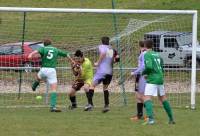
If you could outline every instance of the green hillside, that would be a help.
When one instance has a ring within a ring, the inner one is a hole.
[[[98,44],[99,38],[103,35],[107,35],[113,37],[115,33],[113,20],[113,16],[104,14],[100,15],[89,14],[85,15],[81,14],[59,14],[31,13],[27,13],[26,18],[26,23],[25,40],[33,41],[40,40],[44,37],[50,37],[54,40],[56,44],[63,45],[63,44],[70,45],[91,45]],[[28,7],[61,8],[112,8],[112,0],[48,0],[0,0],[0,7]],[[150,0],[115,0],[115,8],[120,9],[182,9],[200,9],[200,0],[157,0],[153,2]],[[0,36],[0,43],[4,43],[11,42],[21,41],[22,34],[23,20],[23,13],[8,13],[2,12],[0,15],[0,27],[1,31]],[[142,19],[159,18],[158,16],[134,15],[117,15],[118,31],[122,31],[127,25],[131,18]],[[175,17],[177,24],[172,25],[162,28],[171,29],[168,28],[174,27],[170,30],[174,30],[176,26],[177,31],[180,29],[180,31],[191,31],[191,24],[187,24],[186,28],[178,28],[179,27],[184,25],[180,24],[186,22],[185,20],[179,20],[179,17]],[[198,26],[200,26],[200,22],[199,20]],[[141,36],[136,37],[141,39]],[[198,27],[199,32],[200,31],[200,27]],[[187,17],[187,21],[191,21],[188,19]]]

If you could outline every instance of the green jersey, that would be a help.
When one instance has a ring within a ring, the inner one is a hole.
[[[38,49],[39,54],[41,55],[42,61],[42,67],[55,68],[57,64],[57,62],[58,56],[67,57],[69,56],[69,53],[58,49],[50,45],[46,46],[45,46]]]
[[[84,61],[82,65],[81,78],[85,80],[90,79],[92,80],[93,78],[93,67],[91,62],[88,58],[84,58]]]
[[[153,51],[147,51],[144,56],[145,66],[145,68],[143,72],[143,75],[147,75],[147,83],[161,85],[164,83],[164,79],[163,72],[164,72],[163,67],[163,61],[159,54]]]

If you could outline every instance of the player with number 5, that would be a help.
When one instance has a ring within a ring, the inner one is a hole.
[[[169,120],[169,124],[175,124],[173,116],[171,107],[166,97],[164,89],[164,78],[163,61],[159,54],[152,50],[153,46],[153,41],[149,40],[145,40],[144,43],[145,49],[146,47],[146,52],[144,56],[145,68],[142,74],[146,77],[146,85],[144,95],[144,102],[146,110],[146,113],[148,117],[148,120],[143,124],[154,124],[153,110],[153,106],[151,98],[153,96],[158,96],[160,101],[162,104],[168,116]]]
[[[33,84],[32,85],[32,90],[35,91],[41,80],[44,80],[50,84],[51,91],[52,91],[50,95],[50,111],[53,112],[60,112],[62,111],[56,108],[57,96],[56,90],[57,88],[57,79],[56,68],[58,56],[64,57],[68,57],[69,59],[72,63],[74,62],[71,58],[68,52],[63,51],[52,46],[51,41],[50,39],[45,39],[44,42],[44,47],[42,47],[37,50],[36,50],[29,54],[28,58],[31,59],[35,56],[34,55],[38,54],[41,56],[42,62],[41,68],[37,75],[37,77]]]

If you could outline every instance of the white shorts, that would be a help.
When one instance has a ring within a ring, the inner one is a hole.
[[[145,90],[145,91],[144,95],[157,96],[164,96],[164,94],[165,96],[164,85],[159,85],[146,83]]]
[[[39,72],[38,73],[38,77],[41,79],[45,80],[50,84],[57,83],[57,76],[55,68],[41,68]]]

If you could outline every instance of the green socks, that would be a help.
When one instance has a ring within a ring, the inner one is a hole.
[[[35,80],[32,85],[32,89],[34,92],[39,84],[39,81]]]
[[[147,116],[151,119],[153,119],[153,105],[151,100],[148,100],[144,102],[146,110],[146,112]],[[162,103],[165,110],[169,118],[169,121],[174,121],[171,107],[168,101],[166,100],[164,101],[162,102],[164,103]]]
[[[164,101],[162,102],[164,103],[162,103],[165,110],[168,116],[170,121],[173,121],[173,116],[171,107],[168,101],[166,100]]]
[[[57,93],[56,92],[52,92],[50,95],[50,104],[51,108],[55,108],[57,99]]]
[[[151,100],[148,100],[144,102],[145,107],[147,116],[151,119],[153,119],[153,104]]]

